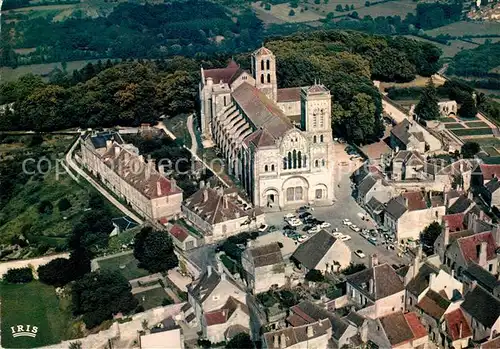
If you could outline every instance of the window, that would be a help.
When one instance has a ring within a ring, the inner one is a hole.
[[[269,58],[266,62],[266,69],[269,70],[270,68],[270,62]]]
[[[303,167],[306,167],[307,165],[307,157],[305,154],[303,157]]]
[[[319,160],[315,160],[314,163],[314,167],[319,167]]]
[[[295,198],[296,202],[298,200],[302,200],[303,198],[303,188],[301,187],[296,187],[295,190]]]
[[[265,165],[264,167],[264,171],[267,172],[268,172],[268,165]]]
[[[320,135],[320,142],[323,143],[324,141],[324,136],[322,135]]]
[[[287,167],[287,157],[284,157],[283,160],[283,169],[285,169],[286,171]]]
[[[227,104],[227,98],[225,95],[223,98],[223,103],[225,107]]]
[[[287,201],[293,201],[294,199],[294,188],[287,188]]]
[[[319,125],[322,129],[324,126],[324,117],[322,116],[320,116],[319,121]]]
[[[301,151],[298,152],[297,167],[300,168],[302,167],[302,162],[301,157],[302,159],[301,152]]]
[[[271,75],[269,74],[267,74],[267,82],[270,83],[271,81]]]
[[[313,115],[313,121],[312,123],[314,128],[318,127],[317,126],[317,117],[314,113]]]
[[[261,74],[261,80],[260,78],[262,84],[263,82],[264,84],[264,74]]]
[[[275,170],[275,166],[273,163],[271,166],[271,171],[274,172]]]
[[[323,193],[322,189],[316,189],[315,195],[316,199],[321,199],[323,197]]]
[[[247,80],[247,75],[243,75],[242,78],[242,80]]]
[[[292,156],[291,152],[288,152],[288,169],[292,169]]]
[[[326,162],[323,158],[321,162],[322,163],[322,167],[325,167],[326,163]]]
[[[313,137],[313,143],[317,143],[317,137],[315,134]]]
[[[266,69],[264,67],[264,60],[261,60],[261,70],[262,70]]]
[[[295,149],[294,149],[292,153],[293,164],[293,168],[296,169],[297,167],[297,153]]]
[[[489,264],[488,267],[489,272],[492,272],[493,270],[493,264]]]

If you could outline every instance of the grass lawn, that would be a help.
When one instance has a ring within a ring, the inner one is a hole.
[[[492,134],[492,129],[490,128],[476,128],[474,129],[460,129],[452,130],[452,131],[455,135],[459,137],[463,136],[490,135]]]
[[[383,90],[388,88],[391,87],[403,88],[410,87],[425,87],[429,79],[428,77],[417,76],[415,79],[409,82],[404,83],[386,82],[381,82],[381,87]],[[434,83],[436,86],[440,86],[444,84],[444,80],[442,81],[437,81],[437,79],[434,79]],[[401,103],[401,100],[397,102]]]
[[[445,128],[450,129],[459,129],[466,128],[463,125],[457,122],[453,122],[455,123],[447,123],[445,124]]]
[[[458,21],[445,26],[426,31],[426,34],[430,35],[434,37],[441,34],[449,34],[453,36],[474,35],[479,35],[500,34],[500,22],[486,22]]]
[[[135,294],[135,297],[144,308],[146,310],[163,305],[163,300],[166,299],[169,301],[169,304],[174,304],[173,300],[167,295],[163,288],[164,287],[159,286],[159,287]]]
[[[131,253],[122,255],[101,260],[98,263],[101,269],[106,270],[118,270],[127,280],[131,280],[145,276],[151,274],[146,270],[138,267],[138,261],[134,258],[132,251]]]
[[[363,2],[361,7],[357,8],[355,3],[355,9],[359,16],[361,18],[368,15],[372,16],[374,18],[380,16],[399,16],[403,19],[409,13],[415,13],[417,3],[413,1],[409,0],[403,0],[399,1],[391,1],[374,5],[373,6],[365,7]],[[337,14],[339,12],[334,12]]]
[[[486,122],[478,121],[474,121],[470,122],[465,122],[466,125],[470,128],[481,128],[488,127],[488,124],[484,123]]]
[[[445,118],[440,118],[439,121],[443,123],[455,123],[458,121],[454,118],[450,117],[443,117]]]
[[[53,287],[45,285],[37,281],[26,284],[0,284],[1,312],[1,328],[2,332],[1,343],[4,348],[29,348],[43,346],[51,344],[56,344],[67,338],[68,329],[71,327],[72,319],[70,308],[70,299],[65,299],[59,300],[56,295]],[[39,327],[35,338],[27,337],[13,337],[10,327],[18,325],[27,325]]]
[[[459,119],[462,121],[467,122],[476,121],[480,121],[477,117],[473,116],[475,117],[466,118],[458,116],[458,120]]]
[[[473,139],[469,139],[469,141],[473,141],[478,143],[481,147],[500,147],[500,139],[492,137],[488,137],[486,138],[481,138]]]
[[[497,148],[491,147],[484,147],[483,149],[491,156],[500,156],[500,152],[497,152],[499,151],[495,149]]]
[[[282,21],[291,23],[306,22],[316,21],[322,18],[324,18],[329,11],[323,10],[320,5],[312,4],[300,4],[298,8],[293,8],[295,15],[293,16],[289,16],[289,13],[292,9],[288,3],[272,5],[270,10],[268,11],[261,7],[260,6],[260,2],[259,2],[252,5],[256,10],[260,12],[264,11],[268,13],[272,16],[278,19],[278,22]],[[313,11],[312,9],[317,7],[321,10],[318,11]],[[305,7],[303,6],[308,6],[308,10],[300,11]],[[323,13],[321,12],[326,11]]]
[[[453,57],[459,52],[464,49],[469,49],[477,47],[477,45],[469,42],[465,42],[461,40],[449,40],[449,45],[439,43],[423,38],[416,36],[409,35],[405,35],[405,37],[411,38],[416,40],[423,41],[430,43],[440,48],[443,52],[443,58],[448,57]]]

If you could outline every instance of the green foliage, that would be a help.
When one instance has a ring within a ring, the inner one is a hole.
[[[178,265],[178,260],[174,252],[173,242],[166,232],[153,230],[153,227],[145,227],[135,236],[134,253],[134,257],[140,262],[139,267],[143,268],[152,273],[168,271]]]
[[[463,99],[463,100],[461,105],[458,111],[459,116],[463,118],[475,118],[478,111],[476,106],[476,102],[475,102],[473,97],[472,96],[468,96]]]
[[[61,213],[62,212],[66,211],[72,207],[71,202],[66,198],[62,198],[62,199],[58,201],[58,209]]]
[[[57,258],[52,260],[45,265],[41,265],[38,269],[39,280],[43,283],[57,287],[63,286],[70,282],[79,278],[90,271],[90,256],[86,250],[80,249],[72,252],[69,259],[65,258]]]
[[[462,145],[461,149],[461,153],[464,159],[465,158],[473,158],[481,149],[480,150],[480,145],[476,142],[471,141],[467,141]]]
[[[362,263],[356,264],[355,264],[351,262],[348,267],[347,267],[343,270],[342,271],[343,274],[347,276],[347,275],[351,275],[363,270],[366,269],[366,265]]]
[[[247,333],[239,333],[231,339],[226,345],[225,348],[228,349],[253,349],[254,347],[253,343],[250,337]]]
[[[490,70],[499,66],[500,66],[500,42],[493,43],[489,42],[472,49],[461,51],[455,55],[449,65],[447,72],[449,74],[454,74],[460,76],[470,77],[474,76],[481,77],[499,77],[499,74],[490,73]]]
[[[338,4],[336,7],[335,11],[339,12],[343,12],[344,9],[343,8],[341,4]]]
[[[422,92],[420,99],[418,103],[415,108],[415,114],[420,118],[427,120],[435,120],[439,118],[440,114],[436,89],[431,78]]]
[[[456,21],[460,20],[462,16],[462,2],[457,1],[453,3],[438,2],[428,3],[426,2],[422,3],[418,3],[416,10],[415,23],[418,28],[427,29],[437,28]]]
[[[369,7],[371,5],[370,1],[366,1],[365,3],[365,7]]]
[[[6,273],[3,277],[4,280],[9,283],[16,284],[27,283],[32,281],[33,279],[33,274],[31,268],[27,267],[23,268],[8,269]]]
[[[74,342],[70,342],[68,348],[69,349],[82,349],[82,345],[81,341],[76,341]]]
[[[311,269],[313,270],[310,270],[306,273],[305,278],[307,281],[316,282],[320,282],[324,281],[324,277],[320,270],[315,269]]]
[[[291,16],[295,16],[295,11],[292,9],[290,10],[288,15]]]
[[[434,249],[434,243],[437,238],[441,233],[442,229],[441,225],[437,222],[433,222],[424,229],[420,236],[420,240],[422,245],[425,252],[425,253],[429,255],[433,253]]]
[[[133,296],[131,292],[131,287],[127,280],[117,271],[99,271],[86,274],[84,277],[74,283],[72,287],[72,292],[73,310],[75,315],[83,315],[83,320],[87,328],[92,328],[98,325],[104,321],[112,318],[112,315],[121,312],[127,313],[136,308],[138,302]]]
[[[53,210],[53,206],[51,202],[47,200],[43,200],[45,201],[41,201],[38,207],[38,212],[41,214],[48,215],[52,214]]]

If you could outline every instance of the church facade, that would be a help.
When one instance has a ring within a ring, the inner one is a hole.
[[[202,138],[216,144],[225,158],[228,171],[239,180],[256,206],[285,209],[306,204],[319,205],[332,205],[334,198],[333,168],[334,164],[332,131],[330,119],[331,111],[331,92],[321,84],[303,87],[278,89],[276,75],[276,59],[273,53],[264,46],[252,53],[252,73],[242,70],[233,60],[226,68],[219,69],[201,70],[201,82],[199,88],[201,104],[201,124]]]

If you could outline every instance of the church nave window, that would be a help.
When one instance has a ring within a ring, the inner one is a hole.
[[[315,134],[313,137],[313,143],[317,143],[317,137]]]
[[[303,157],[303,167],[305,168],[307,165],[307,157],[305,154]]]
[[[264,60],[261,60],[261,70],[262,70],[266,69],[264,67],[265,62],[264,64]]]
[[[326,163],[325,159],[322,159],[321,162],[322,167],[325,167]]]
[[[266,69],[269,70],[270,68],[270,62],[269,58],[266,62]]]
[[[319,160],[316,159],[314,162],[314,167],[319,167]]]
[[[265,164],[264,168],[264,172],[268,172],[269,169],[267,164],[266,166]]]
[[[324,136],[322,135],[320,135],[320,143],[323,143],[324,141]]]
[[[271,171],[274,172],[275,170],[275,166],[273,163],[271,166]]]
[[[287,164],[288,166],[288,162],[287,157],[284,157],[283,160],[283,169],[285,169],[285,170],[288,168]]]
[[[261,80],[260,78],[262,84],[263,82],[264,84],[264,74],[261,74]]]
[[[271,81],[271,76],[268,72],[267,77],[267,83],[270,83]]]

